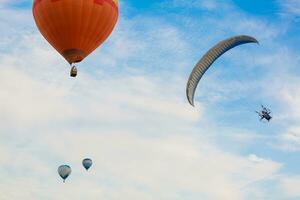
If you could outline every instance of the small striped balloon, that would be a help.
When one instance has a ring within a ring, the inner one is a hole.
[[[58,173],[63,180],[64,183],[67,178],[68,178],[72,171],[70,166],[66,165],[62,165],[58,167]]]
[[[89,169],[92,165],[93,163],[91,159],[89,158],[87,158],[83,160],[82,163],[83,167],[87,170],[89,170]]]

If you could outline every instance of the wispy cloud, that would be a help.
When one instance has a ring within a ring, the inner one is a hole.
[[[300,14],[300,2],[297,0],[280,0],[277,2],[281,5],[282,9],[282,12],[283,14],[299,16]]]
[[[278,148],[288,152],[299,152],[300,150],[300,128],[298,127],[290,127],[288,130],[280,135],[278,139],[278,144],[277,146]]]
[[[183,0],[174,0],[170,2],[172,3],[168,5],[171,5],[177,7],[194,8],[199,9],[209,10],[213,10],[219,7],[223,4],[214,0],[205,0],[201,1],[197,0],[193,0],[188,2]]]

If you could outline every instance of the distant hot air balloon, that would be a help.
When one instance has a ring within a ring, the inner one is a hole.
[[[91,159],[87,158],[83,160],[82,163],[82,164],[86,170],[90,170],[89,169],[92,165],[93,164]]]
[[[249,43],[258,43],[258,41],[253,37],[245,35],[239,35],[227,39],[220,42],[210,49],[199,61],[194,68],[188,80],[186,90],[187,99],[192,106],[194,106],[194,97],[195,91],[199,82],[204,74],[217,59],[225,53],[231,49],[237,46]]]
[[[80,62],[106,40],[111,33],[118,19],[118,0],[33,0],[33,15],[38,29],[45,38],[67,61],[71,65]],[[77,74],[77,70],[74,66],[71,71],[71,76],[75,77]]]
[[[70,166],[66,165],[61,165],[58,169],[58,173],[63,180],[64,183],[65,181],[71,173],[71,171],[72,171]]]

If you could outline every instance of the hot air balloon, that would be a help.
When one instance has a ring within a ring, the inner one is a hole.
[[[65,181],[71,173],[71,171],[72,171],[70,166],[66,165],[60,165],[62,166],[58,167],[58,173],[63,180],[64,183]]]
[[[90,170],[89,169],[92,165],[92,160],[88,158],[87,158],[83,160],[82,163],[82,164],[86,170]]]
[[[202,77],[214,62],[218,58],[229,50],[237,46],[248,43],[258,43],[258,41],[254,38],[250,36],[244,35],[238,35],[240,36],[235,36],[222,41],[217,44],[208,51],[200,60],[196,65],[190,75],[189,79],[187,83],[186,92],[187,98],[189,102],[193,107],[194,105],[194,95],[198,84]]]
[[[79,63],[107,39],[113,30],[118,18],[118,0],[34,0],[32,9],[35,22],[39,30],[44,37],[66,60],[72,67],[75,63]],[[77,68],[73,66],[70,75],[74,78],[77,74]]]

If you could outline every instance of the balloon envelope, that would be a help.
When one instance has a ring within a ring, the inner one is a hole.
[[[94,50],[105,41],[112,31],[118,19],[118,0],[34,0],[32,9],[34,18],[37,26],[41,33],[50,44],[71,64],[81,61]]]
[[[71,170],[72,171],[70,166],[66,165],[60,165],[62,166],[58,167],[58,173],[60,176],[64,181],[65,183],[65,181],[69,176],[71,174]]]
[[[87,158],[83,160],[82,163],[85,169],[88,170],[92,165],[92,160],[88,158]]]

